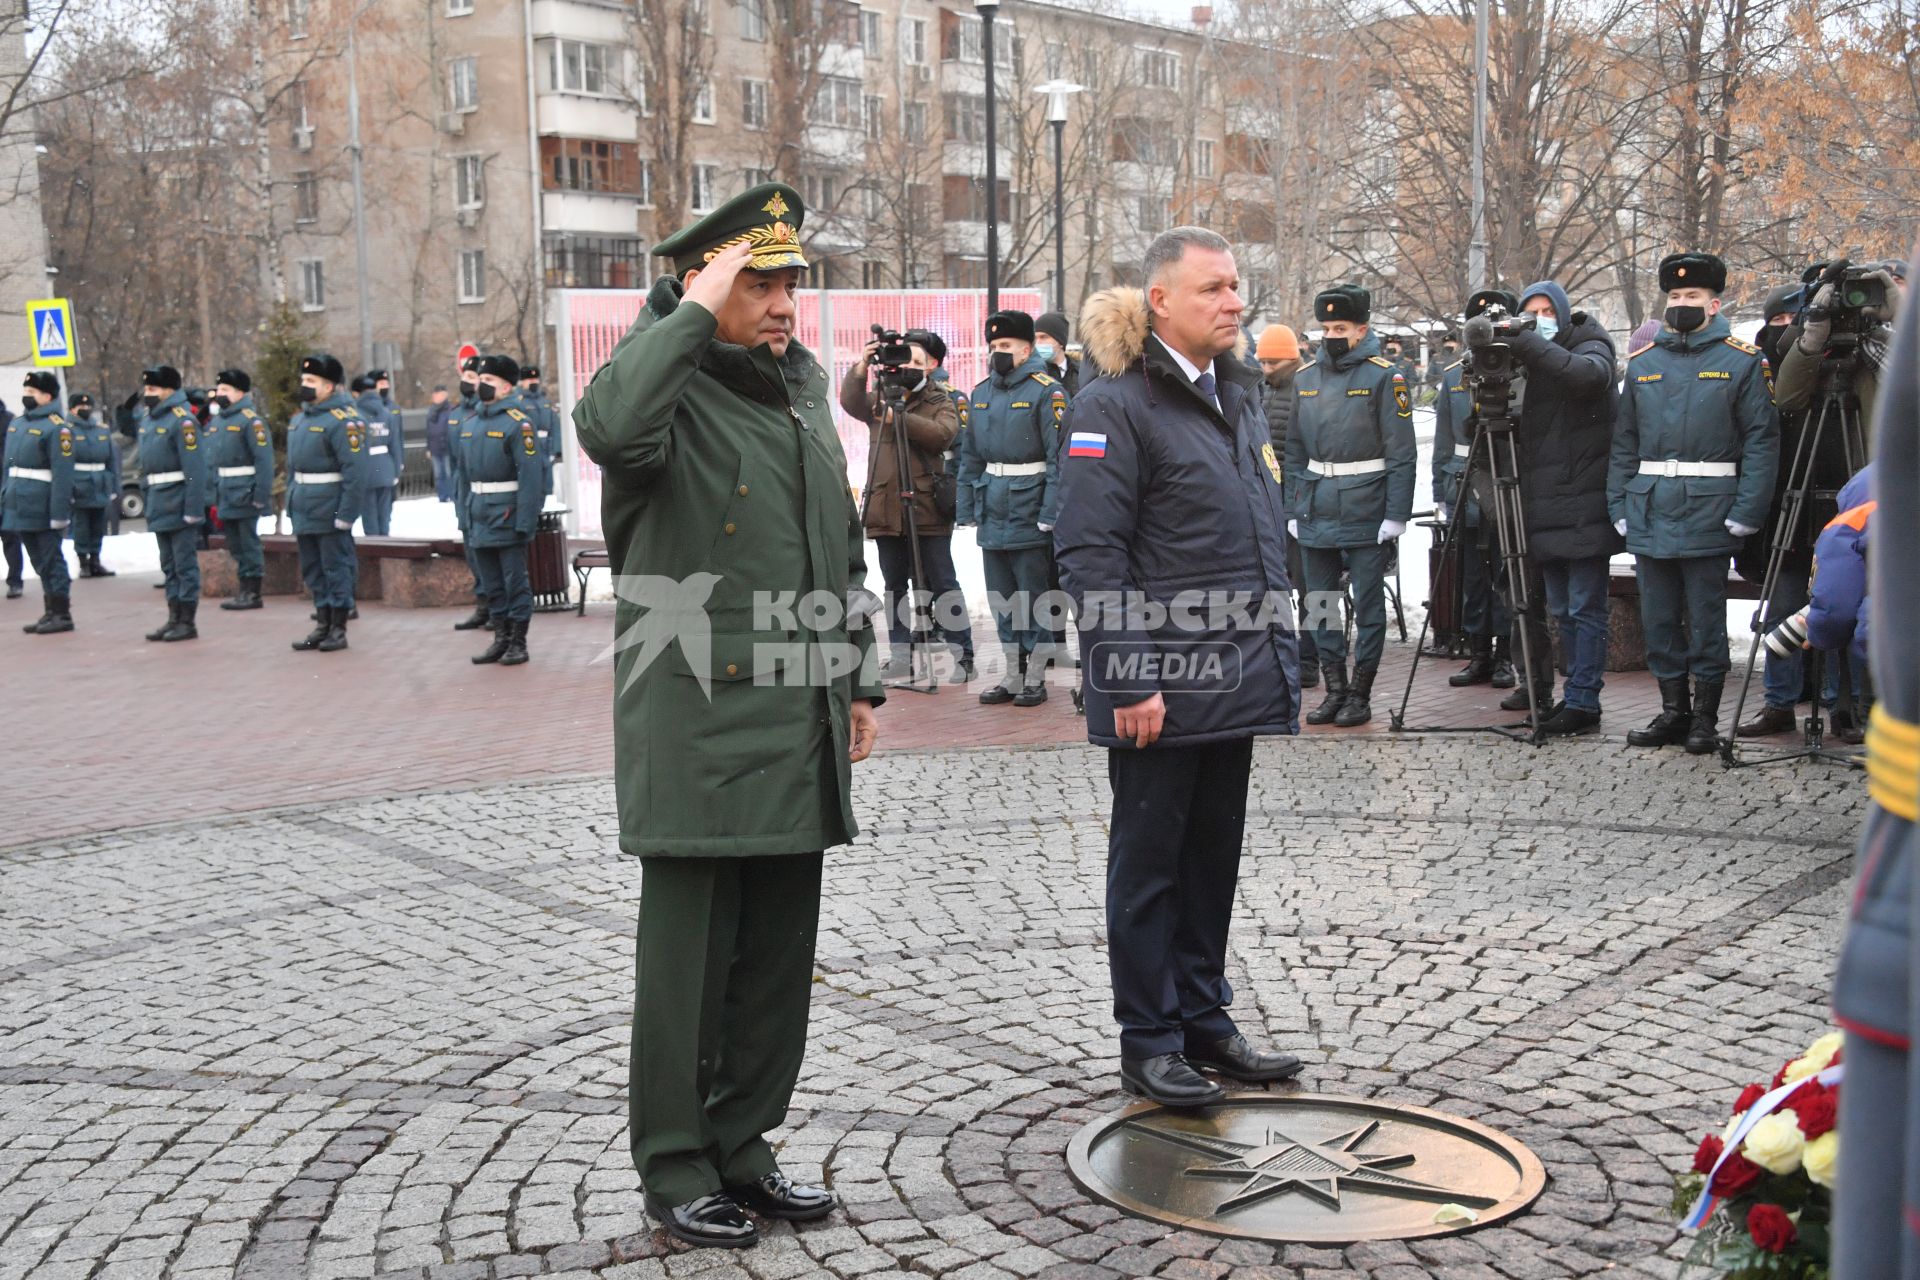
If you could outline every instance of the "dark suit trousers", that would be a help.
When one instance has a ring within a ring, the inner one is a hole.
[[[1202,1047],[1236,1032],[1227,1010],[1233,995],[1223,969],[1242,846],[1253,741],[1248,738],[1202,745],[1109,750],[1109,777],[1114,796],[1109,847],[1107,909],[1110,967],[1123,1057],[1140,1058]]]
[[[775,1157],[764,1135],[784,1122],[804,1056],[813,977],[823,853],[775,856],[644,858],[636,951],[636,985],[630,1054],[629,1105],[631,1153],[643,1187],[668,1205],[682,1204],[729,1186],[749,1183],[775,1170]]]

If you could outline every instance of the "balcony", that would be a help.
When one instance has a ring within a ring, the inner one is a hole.
[[[547,190],[542,195],[542,225],[545,230],[595,236],[633,236],[637,228],[637,199],[631,194]]]
[[[536,107],[539,134],[595,138],[631,142],[637,139],[639,116],[630,102],[623,99],[541,91],[537,96]]]

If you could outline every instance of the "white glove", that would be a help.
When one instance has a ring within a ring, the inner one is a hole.
[[[1450,510],[1447,504],[1440,503],[1436,505],[1436,515],[1438,523],[1444,525],[1450,522]]]
[[[1725,526],[1731,535],[1742,538],[1748,537],[1758,532],[1757,528],[1747,526],[1731,519],[1725,520]]]
[[[1051,533],[1054,529],[1053,524],[1039,523],[1036,527],[1042,532]]]
[[[1627,521],[1623,518],[1615,521],[1614,526],[1618,534],[1624,537],[1627,532]]]
[[[183,517],[184,523],[188,525],[196,525],[204,522],[204,516],[197,516],[189,515]]]
[[[344,522],[337,519],[333,522],[336,530],[341,531],[350,531],[353,527],[352,522]]]
[[[1293,520],[1289,520],[1287,524],[1287,528],[1289,535],[1297,540],[1298,534],[1298,524],[1297,519]]]
[[[49,523],[51,529],[56,530],[62,530],[68,527],[70,521],[64,520],[51,520]]]
[[[1405,532],[1406,526],[1405,522],[1392,520],[1386,520],[1381,523],[1377,536],[1377,542],[1383,544],[1395,539]]]

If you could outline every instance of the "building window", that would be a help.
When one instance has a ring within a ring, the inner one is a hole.
[[[484,204],[483,168],[485,159],[479,155],[464,155],[454,157],[454,180],[455,206],[457,210],[480,209]]]
[[[303,38],[308,34],[309,0],[287,0],[287,21],[289,37],[296,39]]]
[[[321,259],[301,259],[298,264],[300,271],[301,303],[303,311],[322,311],[325,306],[324,265]]]
[[[923,289],[927,287],[928,281],[928,270],[924,263],[915,262],[908,265],[906,275],[906,287],[913,289]]]
[[[545,276],[548,287],[636,289],[645,287],[650,283],[646,269],[649,255],[645,241],[633,238],[563,237],[550,237],[545,244]]]
[[[864,217],[870,222],[878,222],[885,216],[886,204],[881,187],[875,183],[866,183],[861,188]]]
[[[716,204],[717,166],[710,164],[696,164],[692,166],[690,200],[690,208],[693,213],[704,214],[712,211]]]
[[[1195,174],[1201,177],[1214,177],[1214,142],[1210,140],[1197,140],[1195,146]]]
[[[987,264],[984,258],[949,256],[946,260],[946,288],[982,289],[987,285]]]
[[[641,208],[652,208],[654,202],[652,160],[643,158],[638,161],[638,203]]]
[[[449,85],[450,107],[453,111],[465,112],[477,110],[478,103],[477,57],[465,56],[452,59],[449,66]]]
[[[1147,194],[1135,198],[1135,222],[1137,231],[1147,234],[1157,234],[1166,230],[1168,226],[1168,200]]]
[[[295,80],[287,85],[287,100],[289,113],[294,128],[302,130],[311,128],[306,90],[304,82]]]
[[[830,173],[809,173],[802,179],[803,197],[808,208],[822,213],[831,212],[834,208],[839,187],[839,177]]]
[[[985,99],[983,95],[949,93],[944,96],[946,140],[971,144],[983,144],[986,138]]]
[[[715,108],[713,86],[710,80],[702,83],[695,98],[692,121],[702,124],[715,124]]]
[[[809,120],[812,125],[851,128],[861,128],[863,105],[863,81],[848,77],[829,76],[821,78]]]
[[[909,66],[925,66],[927,59],[926,23],[924,19],[902,17],[899,24],[902,59]]]
[[[865,58],[878,59],[882,56],[882,15],[879,11],[863,9],[859,13],[859,26],[860,44]]]
[[[312,170],[304,170],[294,173],[295,214],[294,219],[296,223],[312,223],[318,221],[318,205],[317,182]]]
[[[1078,78],[1081,84],[1088,89],[1098,88],[1100,81],[1101,64],[1099,52],[1093,49],[1083,50],[1080,60],[1080,73]]]
[[[446,15],[450,17],[467,16],[474,13],[473,0],[446,0]]]
[[[748,168],[743,171],[743,190],[773,181],[772,171],[761,168]]]
[[[547,86],[551,91],[610,97],[616,92],[620,59],[618,50],[609,46],[572,40],[547,41]]]
[[[1154,88],[1178,89],[1180,80],[1180,60],[1178,54],[1162,50],[1136,48],[1137,79],[1143,86]]]
[[[543,136],[540,140],[544,189],[615,194],[636,194],[641,192],[641,165],[636,156],[633,144],[599,140]]]
[[[927,118],[926,103],[916,101],[904,104],[903,113],[903,131],[907,143],[923,143],[927,138]]]
[[[766,0],[738,0],[737,8],[739,37],[744,41],[763,42],[767,39],[767,27]]]
[[[485,250],[481,249],[461,250],[459,257],[459,302],[463,304],[481,303],[485,300],[486,282]]]
[[[985,222],[987,215],[986,190],[984,180],[962,175],[949,174],[943,176],[943,211],[945,220]],[[1008,219],[1011,211],[1010,182],[1003,179],[997,183],[1000,194],[998,216],[1002,221]]]
[[[865,134],[871,140],[880,141],[885,135],[885,122],[884,117],[885,99],[876,95],[867,95],[864,99],[864,116]]]
[[[743,79],[741,83],[742,123],[747,130],[764,131],[768,125],[770,83],[763,80]]]
[[[955,31],[956,45],[949,53],[949,59],[978,65],[984,61],[982,40],[983,32],[981,20],[977,16],[959,15]],[[995,19],[995,64],[998,69],[1011,70],[1013,66],[1014,42],[1013,22],[1006,19]]]
[[[887,273],[885,264],[873,261],[861,261],[861,287],[867,290],[887,288]]]
[[[1043,54],[1044,60],[1044,75],[1047,80],[1055,80],[1064,77],[1066,64],[1066,48],[1063,43],[1055,41],[1047,41],[1044,46]]]

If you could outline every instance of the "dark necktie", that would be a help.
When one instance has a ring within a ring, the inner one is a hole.
[[[1201,395],[1218,406],[1216,390],[1216,381],[1212,371],[1208,370],[1200,373],[1195,380],[1194,385]]]

